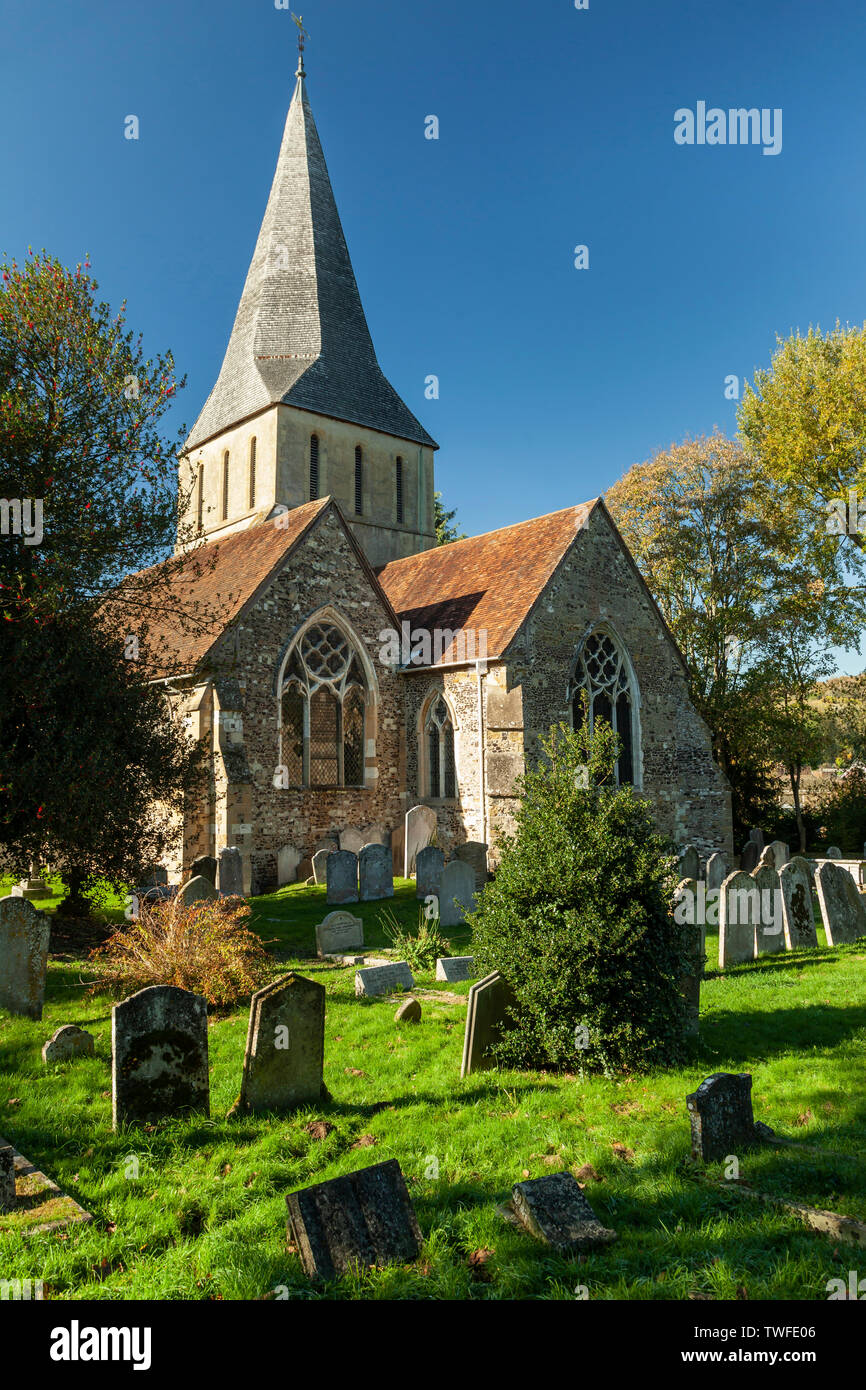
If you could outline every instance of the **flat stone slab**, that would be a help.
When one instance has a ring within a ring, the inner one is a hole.
[[[685,1097],[691,1124],[692,1151],[693,1157],[707,1161],[723,1160],[730,1155],[734,1156],[760,1143],[760,1137],[755,1128],[751,1096],[752,1074],[715,1073],[703,1081],[695,1092]]]
[[[414,980],[407,962],[396,962],[381,965],[369,966],[356,972],[355,979],[355,993],[357,997],[365,996],[372,997],[390,994],[397,990],[411,990],[414,986]]]
[[[437,959],[435,979],[450,982],[458,982],[467,980],[472,978],[474,974],[474,956],[456,956]]]
[[[356,1266],[362,1269],[409,1262],[417,1258],[421,1250],[423,1239],[399,1163],[395,1159],[291,1193],[286,1197],[289,1236],[297,1246],[306,1275],[313,1280],[334,1280]]]
[[[74,1025],[67,1025],[58,1029],[44,1045],[42,1049],[42,1061],[47,1066],[56,1063],[94,1055],[95,1044],[93,1035]]]
[[[0,1136],[0,1154],[7,1149],[11,1151],[13,1158],[15,1186],[15,1200],[12,1209],[4,1212],[0,1206],[0,1233],[13,1230],[25,1234],[36,1234],[60,1229],[71,1224],[83,1224],[92,1221],[92,1216],[73,1199],[62,1193],[57,1185]]]
[[[617,1239],[617,1233],[601,1224],[575,1178],[570,1173],[559,1172],[516,1184],[512,1190],[512,1208],[524,1228],[537,1239],[559,1251],[582,1251],[609,1244]]]

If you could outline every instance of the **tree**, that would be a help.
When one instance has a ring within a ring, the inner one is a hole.
[[[434,495],[434,516],[437,545],[445,545],[457,540],[465,539],[465,533],[461,532],[454,523],[457,513],[456,509],[446,511],[442,502],[442,494],[437,491]]]

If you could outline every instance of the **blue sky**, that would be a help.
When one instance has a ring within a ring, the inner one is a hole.
[[[579,12],[572,0],[500,1],[306,0],[308,87],[380,363],[438,443],[437,484],[470,535],[598,495],[634,463],[686,435],[734,427],[735,403],[724,398],[725,378],[768,363],[777,333],[866,319],[866,104],[862,92],[866,43],[861,0],[592,0]],[[191,425],[217,373],[265,204],[296,69],[295,25],[271,0],[150,0],[143,6],[88,0],[73,6],[4,0],[0,120],[6,136],[0,185],[0,248],[20,257],[30,242],[74,263],[88,252],[104,298],[128,301],[129,319],[152,352],[170,347],[189,381],[176,416]],[[757,146],[677,146],[673,111],[704,100],[709,106],[782,108],[783,151],[769,157]],[[424,380],[432,372],[440,377],[440,400],[424,400]],[[124,140],[124,117],[139,116],[140,140]],[[424,139],[424,118],[439,116],[440,140]],[[589,270],[574,269],[575,245],[589,246]]]

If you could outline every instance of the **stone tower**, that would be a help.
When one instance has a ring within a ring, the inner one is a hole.
[[[212,541],[318,497],[334,495],[370,563],[376,567],[435,545],[433,456],[437,446],[383,375],[375,354],[306,89],[302,56],[270,194],[219,376],[187,440],[181,465],[192,494],[185,522]]]

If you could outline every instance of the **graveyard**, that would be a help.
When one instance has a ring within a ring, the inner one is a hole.
[[[861,1160],[866,1132],[860,1097],[866,1007],[864,939],[830,947],[816,911],[816,946],[783,950],[719,969],[717,931],[708,927],[699,1030],[681,1067],[606,1078],[559,1072],[491,1069],[460,1075],[471,978],[437,980],[435,969],[413,969],[411,995],[420,1005],[420,1020],[394,1019],[406,992],[357,993],[358,960],[317,954],[317,931],[331,910],[324,884],[297,883],[251,899],[251,924],[271,955],[272,980],[258,996],[262,1010],[276,983],[291,975],[312,1002],[311,1037],[323,1025],[324,1057],[311,1074],[325,1089],[282,1110],[239,1106],[248,1028],[249,1002],[199,1013],[190,1026],[206,1035],[205,1100],[196,1111],[151,1120],[130,1110],[112,1127],[112,996],[86,988],[95,976],[87,953],[67,946],[49,955],[41,1020],[0,1009],[0,1134],[57,1186],[0,1221],[5,1277],[42,1280],[45,1298],[74,1300],[463,1299],[812,1300],[825,1298],[828,1280],[846,1275],[853,1254],[841,1239],[810,1229],[784,1203],[799,1203],[866,1223],[866,1176]],[[420,1233],[420,1252],[380,1268],[354,1268],[334,1278],[311,1280],[285,1224],[288,1195],[397,1160]],[[693,1160],[686,1097],[716,1072],[751,1074],[754,1117],[792,1145],[763,1143],[739,1154],[739,1182],[731,1182],[724,1160]],[[575,1178],[598,1223],[616,1238],[575,1253],[540,1242],[502,1211],[514,1188],[557,1173]],[[379,901],[351,902],[370,961],[394,960]],[[94,1050],[44,1062],[41,1050],[59,1028],[72,1025],[92,1034]],[[407,929],[417,923],[416,882],[396,877],[388,908]],[[471,929],[466,923],[443,928],[451,957],[471,955]],[[53,1229],[38,1230],[58,1216],[59,1193],[72,1205]],[[123,920],[122,899],[115,899],[106,916]],[[52,917],[57,898],[32,904]]]

